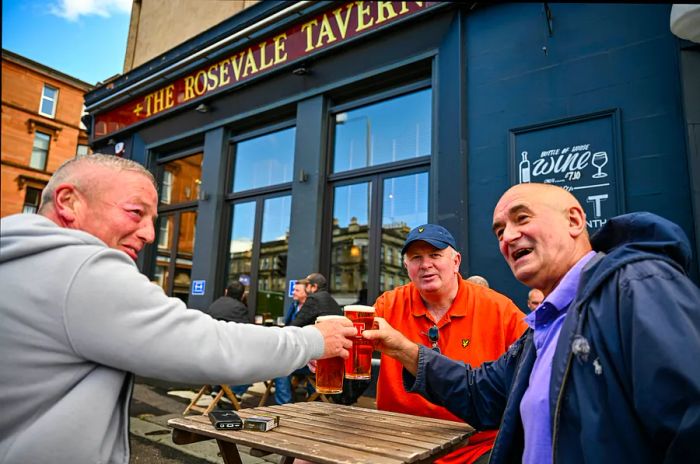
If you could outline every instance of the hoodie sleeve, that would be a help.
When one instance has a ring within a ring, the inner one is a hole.
[[[159,286],[152,283],[138,271],[126,255],[114,250],[102,249],[85,261],[74,277],[63,301],[64,321],[67,334],[74,350],[85,359],[140,375],[175,381],[198,383],[218,383],[241,384],[286,375],[323,354],[323,337],[315,327],[299,328],[277,328],[217,321],[201,311],[187,308],[179,299],[167,297]]]

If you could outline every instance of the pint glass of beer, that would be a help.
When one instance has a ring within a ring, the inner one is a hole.
[[[318,360],[316,366],[316,389],[318,393],[329,394],[342,393],[343,389],[344,365],[344,360],[340,357],[335,357]],[[333,319],[345,319],[345,316],[333,315],[319,316],[316,320],[317,323]]]
[[[372,341],[362,337],[362,331],[372,329],[374,321],[375,310],[372,306],[356,305],[348,305],[344,307],[344,315],[352,321],[358,333],[353,338],[353,345],[350,351],[350,357],[345,360],[345,378],[350,379],[371,379],[371,363],[373,348]]]

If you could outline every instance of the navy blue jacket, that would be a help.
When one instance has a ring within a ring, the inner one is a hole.
[[[609,220],[591,241],[598,254],[583,269],[577,293],[567,312],[554,355],[550,385],[550,410],[552,421],[553,462],[565,464],[586,463],[676,463],[699,462],[700,456],[700,290],[685,275],[690,261],[690,245],[679,226],[650,213],[632,213]],[[443,406],[478,429],[500,428],[491,456],[490,464],[522,462],[524,432],[519,409],[536,356],[532,330],[528,330],[502,357],[477,369],[442,356],[424,347],[420,347],[418,371],[415,378],[404,371],[406,390],[420,393],[432,402]]]

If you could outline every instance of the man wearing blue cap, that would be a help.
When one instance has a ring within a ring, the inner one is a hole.
[[[377,314],[415,343],[427,346],[451,358],[477,366],[486,361],[497,359],[525,330],[524,315],[508,298],[485,287],[471,283],[461,277],[459,271],[461,256],[457,251],[454,238],[443,226],[426,224],[410,230],[402,250],[405,266],[411,282],[381,295],[375,303]],[[403,387],[401,363],[383,355],[377,389],[377,407],[381,409],[437,418],[459,421],[458,417],[416,395],[408,394]],[[486,462],[496,434],[496,430],[486,430],[471,436],[469,445],[441,458],[438,463],[476,463]]]

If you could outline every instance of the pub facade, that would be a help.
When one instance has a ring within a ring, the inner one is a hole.
[[[86,95],[92,150],[132,158],[151,169],[159,182],[160,203],[155,242],[138,258],[141,269],[167,292],[202,310],[219,295],[229,280],[239,280],[248,287],[251,313],[280,316],[290,301],[290,282],[317,270],[327,276],[331,293],[342,304],[373,301],[383,291],[408,282],[399,251],[410,228],[430,221],[450,229],[462,253],[462,275],[484,275],[494,287],[524,308],[527,289],[515,280],[500,254],[490,226],[494,206],[505,189],[519,182],[551,182],[573,192],[585,209],[592,234],[612,216],[632,211],[651,210],[681,225],[697,254],[700,223],[699,101],[700,63],[698,44],[677,38],[669,29],[670,5],[556,4],[479,4],[431,2],[261,2]],[[698,283],[698,261],[694,259],[691,277]]]

